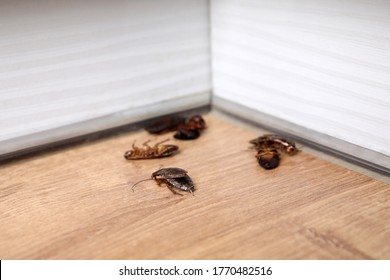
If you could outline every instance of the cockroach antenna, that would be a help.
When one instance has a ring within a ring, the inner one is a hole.
[[[137,182],[131,187],[131,188],[134,193],[134,187],[138,184],[145,181],[152,180],[154,179],[152,178],[147,178],[149,179],[144,179]]]

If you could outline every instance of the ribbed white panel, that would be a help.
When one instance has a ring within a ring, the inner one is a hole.
[[[110,1],[82,0],[54,0],[23,1],[1,0],[0,8],[0,154],[101,129],[166,113],[208,104],[210,96],[209,19],[209,3],[205,0],[114,0]],[[106,115],[110,121],[94,122],[93,128],[73,130],[71,125],[90,120],[103,119]],[[48,139],[52,129],[58,130],[62,126],[68,130],[60,133],[59,139]],[[111,117],[120,116],[120,120]],[[31,144],[32,134],[35,140]]]
[[[330,136],[379,153],[388,157],[388,163],[380,162],[378,164],[390,166],[390,1],[351,0],[341,1],[320,0],[316,1],[294,0],[267,1],[263,0],[213,0],[211,12],[213,89],[216,96],[300,126],[302,130],[294,133],[306,132],[305,138],[310,138],[310,130],[327,136],[325,144],[330,144]],[[344,147],[333,147],[342,151]]]

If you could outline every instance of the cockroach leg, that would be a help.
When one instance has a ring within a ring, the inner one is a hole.
[[[148,143],[152,140],[148,140],[146,141],[142,144],[142,145],[146,147],[149,147]]]
[[[168,137],[167,139],[166,139],[155,144],[157,146],[170,140]]]
[[[166,183],[166,185],[168,188],[173,194],[182,196],[184,195],[180,193],[175,190],[174,189],[170,184]]]

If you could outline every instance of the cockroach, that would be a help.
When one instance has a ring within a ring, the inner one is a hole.
[[[175,117],[171,117],[163,119],[153,123],[145,128],[149,133],[154,134],[160,134],[173,131],[176,131],[180,125],[184,125],[186,122],[186,118],[178,116],[173,116]]]
[[[252,144],[259,150],[265,148],[272,148],[278,150],[278,151],[287,153],[289,155],[294,155],[299,151],[295,144],[295,142],[291,140],[277,135],[267,134],[252,140],[248,142]]]
[[[175,145],[165,145],[161,144],[163,143],[169,140],[170,139],[165,140],[157,143],[153,146],[149,146],[147,143],[151,141],[149,140],[145,142],[144,142],[142,147],[140,148],[136,146],[135,145],[135,140],[132,145],[132,150],[129,150],[124,153],[124,157],[128,160],[147,159],[151,159],[165,157],[173,155],[174,153],[178,151],[179,147]]]
[[[256,157],[260,166],[261,166],[265,169],[273,169],[279,166],[280,161],[281,153],[285,153],[289,155],[294,155],[299,151],[295,144],[292,140],[276,135],[271,134],[267,134],[251,140],[250,139],[249,143],[253,144],[255,149],[258,151]]]
[[[177,131],[174,135],[175,139],[186,140],[190,140],[198,138],[200,136],[200,132],[206,128],[206,124],[202,116],[198,115],[193,116],[188,118],[184,118],[179,116],[172,117],[164,119],[146,127],[146,130],[150,133],[155,134],[159,134],[172,131]]]
[[[156,171],[152,173],[151,178],[146,179],[139,181],[132,186],[132,190],[134,191],[134,187],[138,184],[145,181],[149,180],[153,180],[160,186],[164,184],[175,194],[179,195],[183,195],[175,190],[175,189],[192,193],[195,191],[195,187],[193,181],[188,175],[186,170],[180,168],[174,167],[168,168],[163,168]]]

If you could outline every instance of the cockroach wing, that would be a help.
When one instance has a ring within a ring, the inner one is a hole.
[[[152,177],[157,178],[155,177],[164,178],[178,178],[186,176],[187,173],[189,173],[185,170],[180,168],[172,167],[170,168],[163,168],[152,173]]]
[[[171,184],[171,186],[181,190],[184,191],[191,192],[195,191],[195,187],[193,182],[189,176],[187,175],[184,176],[179,178],[168,178],[166,179],[169,184]]]

